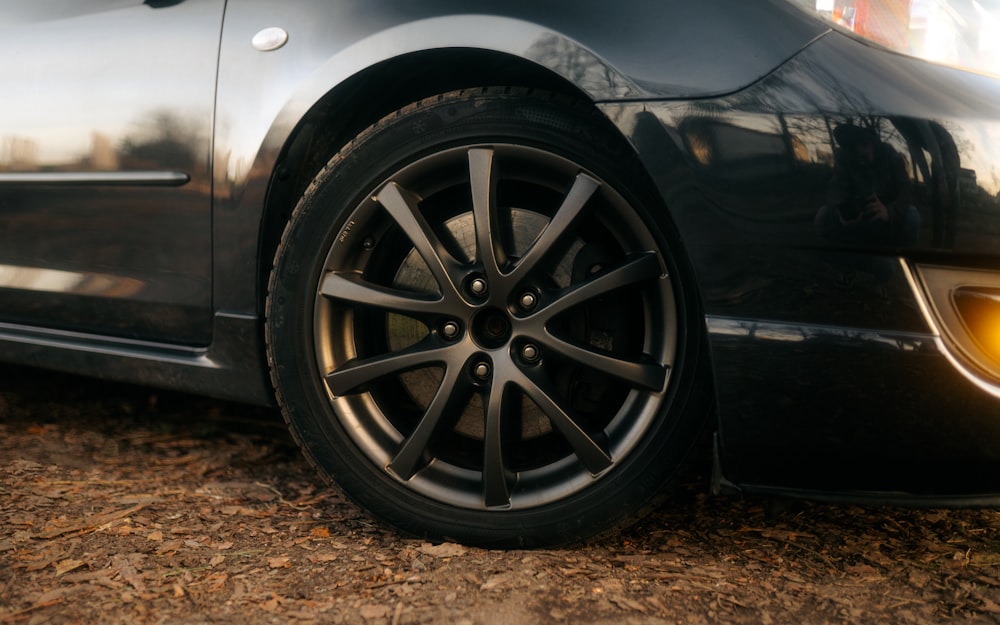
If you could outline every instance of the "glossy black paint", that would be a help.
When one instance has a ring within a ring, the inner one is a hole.
[[[296,200],[302,189],[295,176],[304,167],[306,183],[320,164],[295,155],[310,148],[301,144],[345,141],[383,115],[420,98],[469,85],[522,84],[581,94],[595,101],[666,97],[699,97],[735,91],[759,79],[827,29],[780,0],[760,3],[637,4],[615,5],[593,0],[571,4],[491,0],[470,5],[460,1],[410,2],[406,0],[331,3],[320,0],[297,2],[297,11],[266,0],[249,0],[228,5],[220,55],[215,154],[215,248],[219,267],[231,275],[215,274],[215,302],[224,310],[257,311],[260,283],[245,278],[261,269],[256,263],[260,241],[259,220],[270,221],[262,212]],[[289,45],[274,54],[261,54],[246,44],[259,29],[277,24],[292,33]],[[730,42],[725,63],[713,63],[712,71],[704,71],[694,59],[716,59],[722,50],[712,42],[719,36]],[[766,35],[750,37],[742,33],[746,23],[761,23]],[[273,221],[282,225],[287,215],[283,214]],[[658,49],[652,55],[648,47],[654,41]]]
[[[719,393],[726,477],[747,487],[761,485],[807,491],[905,493],[911,496],[973,495],[995,493],[1000,454],[995,441],[1000,434],[1000,411],[995,398],[980,392],[950,366],[930,338],[922,334],[712,318],[709,323],[718,378],[731,381]]]
[[[26,3],[4,9],[6,25],[0,53],[6,60],[0,75],[4,95],[0,104],[0,224],[0,316],[4,321],[172,343],[204,345],[211,339],[211,155],[215,66],[224,0],[184,2],[168,10],[154,10],[140,2],[92,0],[56,10],[41,3]]]
[[[1000,401],[954,368],[924,316],[907,274],[916,262],[1000,269],[1000,87],[998,81],[913,60],[866,45],[781,2],[605,3],[482,2],[381,0],[343,1],[190,0],[152,3],[135,0],[78,0],[65,4],[21,3],[0,17],[6,31],[0,80],[0,359],[265,403],[270,400],[260,329],[262,287],[281,228],[303,186],[340,144],[398,106],[451,88],[522,83],[591,99],[634,145],[663,201],[663,222],[678,229],[699,287],[714,366],[723,468],[729,480],[748,487],[937,496],[1000,494]],[[886,162],[899,156],[905,181],[881,176],[906,187],[911,219],[890,233],[842,229],[828,219],[834,181],[843,176],[841,128],[875,128]],[[289,31],[289,42],[276,52],[258,52],[249,43],[255,32],[275,25]]]
[[[725,476],[738,483],[847,492],[869,490],[927,495],[995,492],[1000,459],[1000,404],[949,365],[932,335],[900,263],[928,261],[996,269],[1000,237],[1000,183],[994,166],[1000,159],[1000,123],[1000,95],[995,81],[886,53],[837,33],[831,32],[754,87],[723,98],[693,102],[605,105],[647,160],[683,237],[699,278],[716,374]],[[911,233],[832,230],[824,221],[838,179],[839,128],[861,124],[875,126],[888,153],[904,156],[907,198],[919,220]]]

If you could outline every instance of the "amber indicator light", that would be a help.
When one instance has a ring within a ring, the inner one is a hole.
[[[958,288],[953,293],[953,302],[968,332],[985,355],[996,364],[1000,364],[1000,289]]]

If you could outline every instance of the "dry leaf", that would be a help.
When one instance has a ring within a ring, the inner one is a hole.
[[[269,567],[273,569],[284,568],[288,568],[291,566],[290,557],[275,557],[268,559],[268,563]]]
[[[141,576],[126,556],[117,555],[112,558],[112,567],[117,570],[123,581],[129,584],[139,593],[144,593],[146,589],[142,580]]]
[[[380,605],[365,605],[360,608],[360,615],[366,619],[375,619],[388,617],[390,613],[390,609],[388,606]]]
[[[644,614],[648,612],[648,608],[641,603],[620,595],[608,596],[609,601],[616,605],[621,609],[626,610],[636,611]]]
[[[88,589],[86,585],[77,585],[75,586],[57,588],[49,591],[41,595],[34,603],[34,607],[44,607],[61,603],[67,597],[78,592]]]
[[[309,557],[310,561],[315,563],[318,562],[331,562],[335,561],[339,558],[336,554],[328,553],[318,553],[314,555]]]
[[[109,512],[92,516],[79,523],[66,527],[47,530],[38,535],[38,538],[45,539],[51,539],[68,533],[79,532],[87,532],[99,529],[114,521],[121,519],[137,512],[144,508],[144,504],[140,504],[127,509]]]
[[[587,575],[593,573],[587,569],[581,568],[559,568],[559,570],[562,574],[566,576],[581,575]]]
[[[164,542],[157,548],[156,553],[158,555],[164,555],[170,553],[175,552],[181,548],[184,542],[180,540],[170,540]]]
[[[213,591],[217,591],[223,588],[229,577],[227,573],[218,573],[207,576],[209,590]]]
[[[996,614],[1000,614],[1000,605],[994,602],[989,599],[984,597],[982,598],[983,604],[982,609],[986,612]]]
[[[68,559],[60,562],[55,565],[56,573],[57,577],[63,575],[80,567],[85,565],[85,563],[78,560]]]
[[[454,543],[443,543],[438,545],[434,545],[429,543],[424,543],[418,549],[421,553],[435,557],[441,558],[456,557],[465,555],[468,550],[464,546]]]
[[[849,573],[856,576],[869,578],[872,577],[881,577],[881,574],[879,570],[867,564],[857,564],[844,567],[844,570]]]

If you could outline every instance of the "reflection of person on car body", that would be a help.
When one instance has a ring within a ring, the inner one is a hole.
[[[838,146],[834,174],[828,187],[827,202],[817,214],[815,222],[819,234],[830,241],[847,243],[907,245],[916,242],[920,223],[920,214],[912,203],[910,182],[903,157],[890,146],[879,140],[874,130],[850,124],[841,124],[833,131]]]

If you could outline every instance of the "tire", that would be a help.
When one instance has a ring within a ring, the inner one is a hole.
[[[706,414],[700,318],[675,237],[630,150],[593,107],[553,94],[497,88],[449,93],[408,106],[366,130],[330,160],[303,195],[284,232],[269,281],[266,327],[269,363],[279,402],[293,435],[316,467],[370,513],[413,535],[494,547],[548,546],[578,541],[632,520],[651,505],[694,441]]]

